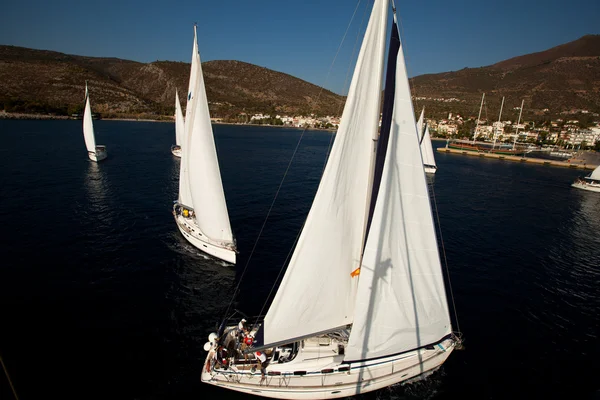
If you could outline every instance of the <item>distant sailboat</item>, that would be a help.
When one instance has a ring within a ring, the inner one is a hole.
[[[582,178],[578,178],[571,186],[580,189],[597,192],[600,192],[600,166],[599,166],[593,170],[591,174]]]
[[[437,167],[434,155],[433,148],[429,131],[428,124],[424,120],[424,107],[417,123],[417,131],[421,136],[419,137],[420,143],[421,154],[423,159],[423,163],[424,169],[426,173],[435,174],[437,170]],[[423,131],[423,126],[425,123],[425,128]]]
[[[176,89],[175,110],[175,122],[176,144],[171,147],[171,151],[174,156],[181,157],[181,148],[182,138],[184,135],[184,120],[179,99],[177,90]]]
[[[193,245],[204,252],[235,265],[236,259],[236,247],[231,228],[223,189],[210,117],[197,42],[196,26],[194,26],[194,40],[184,134],[182,139],[179,190],[179,196],[173,207],[173,214],[178,227],[183,236]]]
[[[91,108],[90,104],[88,88],[86,81],[85,92],[85,108],[83,118],[83,130],[84,138],[90,160],[98,162],[105,159],[107,156],[106,146],[102,145],[96,145],[95,141],[95,137],[93,125]]]
[[[200,378],[203,382],[249,394],[286,399],[325,399],[352,396],[426,376],[441,366],[460,342],[452,330],[435,229],[422,160],[407,73],[395,15],[389,52],[381,132],[378,133],[388,18],[388,0],[375,0],[356,65],[339,128],[316,194],[281,283],[265,316],[241,321],[251,328],[243,343],[237,320],[225,319],[203,348],[209,352]]]

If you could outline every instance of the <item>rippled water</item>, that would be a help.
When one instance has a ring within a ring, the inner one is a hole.
[[[169,153],[174,136],[172,124],[136,122],[96,121],[97,142],[108,146],[109,159],[97,165],[87,160],[79,121],[0,121],[0,214],[2,262],[0,266],[0,351],[20,399],[46,398],[181,399],[215,396],[247,397],[198,382],[205,354],[201,348],[231,299],[233,287],[244,268],[301,131],[290,129],[218,125],[214,127],[231,222],[240,250],[237,267],[228,267],[199,253],[180,236],[169,211],[177,195],[179,161]],[[437,374],[412,385],[387,389],[360,397],[384,399],[509,398],[592,398],[597,391],[600,320],[600,194],[578,190],[568,186],[581,171],[436,153],[439,171],[429,182],[436,198],[460,326],[466,340],[466,351],[455,352]],[[251,315],[260,311],[295,239],[315,193],[331,137],[330,133],[307,131],[243,279],[235,306]],[[0,375],[0,398],[12,398],[6,379]]]

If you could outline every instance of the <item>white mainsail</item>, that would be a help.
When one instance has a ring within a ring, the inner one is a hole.
[[[233,236],[231,228],[223,189],[210,117],[197,42],[196,27],[194,27],[194,47],[185,123],[185,133],[186,137],[182,147],[182,163],[180,177],[180,202],[194,210],[194,218],[201,231],[208,239],[226,244],[233,244]]]
[[[184,120],[179,99],[177,90],[176,89],[175,112],[175,123],[176,141],[176,145],[181,146],[183,140],[185,127],[184,129]]]
[[[85,92],[85,106],[83,118],[83,130],[85,143],[87,148],[88,152],[96,152],[96,147],[94,131],[92,119],[92,115],[87,84],[86,81]]]
[[[390,136],[381,183],[366,245],[359,280],[353,324],[344,360],[360,360],[400,353],[436,342],[451,332],[451,327],[426,180],[424,174],[403,51],[401,46],[397,58],[395,101]]]
[[[356,282],[349,274],[359,266],[364,238],[365,223],[369,193],[369,171],[374,155],[373,139],[377,137],[382,80],[388,10],[388,0],[375,0],[372,12],[359,55],[339,128],[315,198],[292,257],[276,295],[265,317],[264,343],[273,343],[307,335],[352,323]]]
[[[600,180],[600,166],[597,167],[597,168],[593,170],[589,177],[592,179],[599,180]]]
[[[436,165],[431,138],[428,125],[425,126],[425,131],[422,138],[420,147],[423,160],[423,165],[436,167]]]

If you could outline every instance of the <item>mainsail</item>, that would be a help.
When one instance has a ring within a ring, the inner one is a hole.
[[[375,0],[373,8],[358,58],[341,121],[328,161],[313,203],[286,272],[275,297],[265,317],[264,334],[265,344],[288,340],[352,323],[357,279],[349,275],[359,266],[364,240],[364,233],[368,208],[371,166],[374,155],[374,140],[377,136],[385,48],[388,11],[388,0]]]
[[[590,177],[591,179],[600,180],[600,166],[599,166],[595,169],[594,169],[590,175]]]
[[[432,214],[421,156],[417,131],[403,52],[401,45],[397,55],[396,83],[391,131],[378,195],[364,253],[359,280],[354,316],[354,322],[345,356],[345,361],[362,360],[400,353],[436,342],[451,332],[451,328]]]
[[[92,115],[88,89],[86,81],[85,92],[85,106],[83,118],[83,130],[85,143],[87,148],[88,152],[96,152],[96,147],[94,131],[92,119]]]
[[[230,224],[221,178],[211,123],[205,87],[197,44],[196,27],[194,27],[194,46],[185,122],[185,139],[183,143],[180,179],[180,203],[193,209],[195,221],[202,232],[208,239],[226,244],[233,244],[233,236]]]
[[[184,134],[184,120],[179,99],[177,90],[176,89],[175,112],[175,121],[176,141],[176,145],[181,146]]]

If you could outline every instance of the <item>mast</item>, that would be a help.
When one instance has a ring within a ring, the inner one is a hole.
[[[503,105],[505,97],[503,97],[502,100],[499,117],[498,122],[498,127],[500,126],[501,118],[503,107]],[[496,132],[494,132],[494,138],[492,150],[495,148],[495,145],[497,137]]]
[[[393,0],[392,1],[393,21],[389,52],[385,78],[384,101],[383,101],[380,132],[375,131],[377,137],[373,139],[374,150],[369,172],[367,199],[366,206],[368,207],[365,215],[366,219],[363,236],[361,253],[361,259],[358,266],[362,265],[362,259],[364,252],[364,245],[366,242],[372,218],[381,181],[382,174],[390,132],[394,102],[395,80],[395,73],[397,61],[397,49],[400,45],[400,40],[396,20],[396,11]],[[383,62],[382,64],[382,74],[383,72]]]
[[[515,137],[513,144],[513,151],[515,150],[517,138],[518,138],[518,131],[522,114],[524,102],[524,100],[523,98],[521,105],[518,121],[516,130]]]
[[[473,144],[475,144],[477,135],[478,127],[479,125],[482,108],[484,101],[485,93],[483,93],[480,107],[476,125],[474,133]]]
[[[452,332],[436,236],[420,144],[421,136],[417,130],[403,50],[400,42],[396,57],[397,61],[393,110],[388,145],[375,207],[365,246],[356,295],[352,329],[350,333],[344,356],[344,362],[358,362],[401,353],[434,343]],[[393,57],[391,44],[388,57]]]

